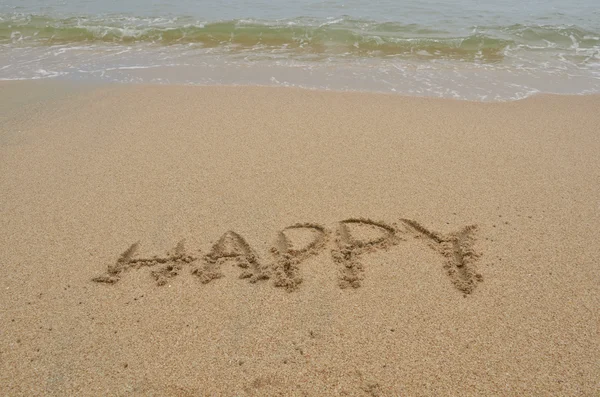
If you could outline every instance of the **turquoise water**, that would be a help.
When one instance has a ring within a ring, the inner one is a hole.
[[[583,94],[600,92],[600,2],[591,0],[559,1],[418,1],[230,1],[225,5],[202,0],[152,1],[130,0],[94,2],[88,1],[9,1],[0,5],[0,80],[53,78],[172,84],[254,84],[340,90],[359,90],[489,101],[519,99],[537,93]]]

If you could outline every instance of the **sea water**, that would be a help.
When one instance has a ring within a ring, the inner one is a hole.
[[[503,101],[523,98],[535,93],[587,94],[600,92],[600,0],[406,0],[346,0],[232,0],[225,2],[198,0],[3,0],[0,4],[0,80],[56,78],[116,82],[202,85],[211,84],[289,86],[331,90],[369,91],[487,101]]]

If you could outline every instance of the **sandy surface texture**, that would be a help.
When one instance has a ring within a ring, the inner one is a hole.
[[[600,97],[538,97],[517,102],[489,104],[400,97],[380,94],[334,93],[285,89],[227,87],[75,86],[64,83],[0,83],[0,395],[157,396],[441,396],[598,396],[600,389]]]

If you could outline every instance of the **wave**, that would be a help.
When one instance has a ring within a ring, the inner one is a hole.
[[[353,19],[349,17],[332,18],[325,20],[302,18],[271,21],[249,20],[238,20],[207,22],[199,21],[189,17],[163,18],[142,18],[119,16],[54,18],[47,16],[13,14],[0,16],[0,43],[16,46],[43,46],[67,44],[94,43],[134,44],[139,43],[167,46],[179,44],[194,44],[210,48],[224,48],[230,51],[242,51],[250,49],[260,49],[264,51],[286,51],[300,54],[374,57],[405,56],[424,58],[474,60],[485,62],[499,62],[504,58],[506,49],[522,47],[537,49],[590,49],[597,51],[600,46],[600,33],[572,26],[527,26],[523,25],[471,27],[469,34],[459,34],[438,28],[392,22],[381,23],[373,21]]]

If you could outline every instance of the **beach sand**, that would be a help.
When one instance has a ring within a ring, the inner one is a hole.
[[[79,85],[60,82],[1,82],[0,91],[0,395],[287,396],[525,396],[599,396],[600,383],[600,96],[541,96],[510,103],[477,103],[360,93],[337,93],[278,88]]]

